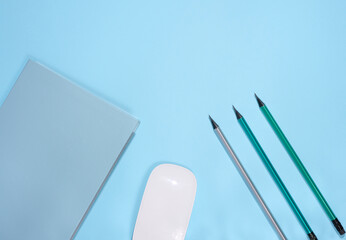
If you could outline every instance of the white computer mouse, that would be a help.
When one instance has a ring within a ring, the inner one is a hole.
[[[196,192],[197,183],[194,174],[189,170],[180,166],[172,164],[161,164],[153,170],[147,182],[138,214],[132,240],[183,240],[185,236],[188,227],[189,221],[193,206]]]

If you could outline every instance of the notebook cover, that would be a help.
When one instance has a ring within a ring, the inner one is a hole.
[[[115,164],[119,156],[131,138],[139,123],[136,119],[125,112],[93,95],[34,61],[29,60],[8,96],[0,110],[0,239],[13,240],[23,239],[30,240],[67,240],[73,238],[79,226]]]

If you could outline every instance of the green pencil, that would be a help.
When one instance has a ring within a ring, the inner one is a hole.
[[[311,189],[329,218],[340,235],[344,235],[345,231],[343,227],[339,221],[334,214],[332,210],[314,182],[312,178],[296,153],[286,137],[275,120],[266,106],[256,94],[255,95],[257,101],[261,111],[272,128],[278,137],[280,141],[293,161],[303,177]]]
[[[243,130],[252,144],[270,174],[274,180],[276,184],[284,196],[289,205],[307,234],[310,240],[317,240],[317,238],[310,227],[297,205],[284,184],[267,156],[256,138],[247,123],[243,117],[233,106],[237,119]]]

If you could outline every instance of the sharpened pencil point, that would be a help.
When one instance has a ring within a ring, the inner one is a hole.
[[[256,94],[255,92],[255,96],[257,100],[259,107],[261,107],[265,105],[261,99],[256,95]]]
[[[233,105],[233,109],[236,115],[237,119],[241,119],[242,117],[242,115],[238,112],[234,106]]]
[[[218,128],[218,126],[214,120],[212,119],[210,115],[209,114],[209,118],[211,122],[213,129],[214,129]]]

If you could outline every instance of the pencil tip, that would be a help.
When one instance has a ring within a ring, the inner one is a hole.
[[[265,105],[261,99],[260,99],[256,94],[255,92],[255,96],[258,103],[259,107],[261,107]]]
[[[233,109],[237,118],[237,119],[241,119],[242,117],[242,115],[238,112],[234,106],[233,105]]]
[[[211,117],[209,114],[209,118],[211,122],[213,129],[215,129],[219,127],[216,123]]]

